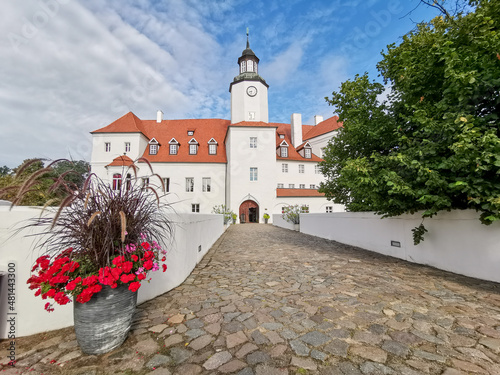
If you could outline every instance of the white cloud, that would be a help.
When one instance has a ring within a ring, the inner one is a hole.
[[[25,158],[39,156],[51,158],[67,157],[69,149],[74,158],[90,159],[90,132],[113,121],[130,110],[142,118],[154,118],[157,109],[162,109],[167,118],[228,116],[229,96],[226,101],[218,99],[221,93],[227,91],[215,84],[227,76],[226,70],[220,68],[220,61],[211,57],[220,53],[220,45],[203,29],[200,15],[182,1],[178,1],[167,11],[176,13],[176,17],[152,9],[147,2],[119,2],[114,10],[109,2],[88,1],[82,4],[65,0],[24,1],[4,4],[0,35],[9,36],[1,40],[2,56],[5,63],[0,70],[0,99],[1,128],[0,147],[0,163],[15,167]]]

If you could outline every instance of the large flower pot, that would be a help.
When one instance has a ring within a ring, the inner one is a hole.
[[[300,231],[300,224],[294,224],[294,230],[296,231]]]
[[[128,289],[128,284],[123,284],[114,289],[108,286],[103,286],[102,290],[91,297],[90,301],[84,303],[74,302],[74,325],[77,341],[82,351],[87,354],[101,354],[106,353],[120,346],[126,339],[132,324],[132,319],[137,303],[137,292],[133,292]]]

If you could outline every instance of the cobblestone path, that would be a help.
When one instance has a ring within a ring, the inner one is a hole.
[[[223,374],[256,375],[310,374],[339,375],[382,374],[408,375],[427,374],[500,374],[500,297],[498,284],[468,278],[382,256],[338,243],[263,224],[232,225],[187,280],[178,288],[139,306],[131,334],[122,347],[108,354],[97,356],[83,355],[77,347],[72,328],[19,339],[18,346],[20,353],[17,368],[4,370],[6,374],[142,374],[165,375]],[[0,347],[4,354],[5,342]]]

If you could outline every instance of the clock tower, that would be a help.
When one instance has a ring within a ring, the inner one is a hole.
[[[247,43],[246,48],[242,53],[238,60],[239,70],[239,75],[235,77],[230,85],[229,90],[231,94],[231,124],[243,121],[259,121],[268,123],[268,98],[267,91],[269,86],[265,81],[258,73],[258,68],[259,60],[250,47],[247,28]]]

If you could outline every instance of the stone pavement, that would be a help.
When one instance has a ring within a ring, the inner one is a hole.
[[[500,285],[465,277],[379,255],[334,242],[263,224],[232,225],[214,246],[188,279],[179,287],[138,307],[132,332],[124,345],[112,352],[101,356],[86,356],[78,349],[72,328],[18,339],[18,363],[16,369],[4,367],[0,374],[63,374],[80,375],[113,374],[191,375],[202,374],[274,375],[297,374],[348,375],[377,374],[413,375],[422,374],[500,374]],[[0,358],[6,351],[6,342],[0,344]]]

